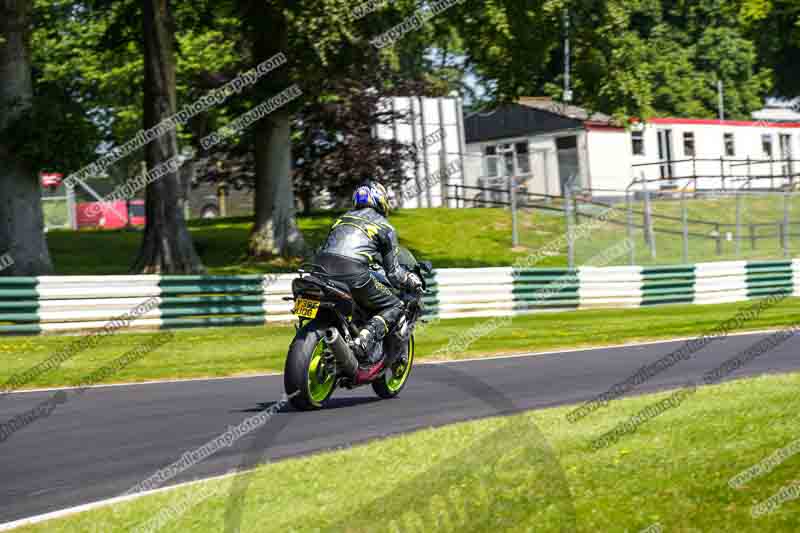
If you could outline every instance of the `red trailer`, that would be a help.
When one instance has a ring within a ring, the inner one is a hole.
[[[90,202],[78,203],[76,208],[77,214],[77,224],[79,228],[91,227],[107,229],[116,229],[128,226],[145,226],[144,200],[130,200],[129,202],[119,201],[105,203],[97,202]]]

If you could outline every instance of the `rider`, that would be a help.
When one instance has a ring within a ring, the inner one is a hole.
[[[382,267],[389,281],[394,287],[407,289],[413,292],[421,291],[423,286],[421,279],[401,266],[398,260],[398,243],[396,231],[386,218],[390,209],[387,189],[379,183],[367,181],[356,189],[353,195],[353,209],[335,221],[325,242],[319,250],[315,263],[323,268],[329,276],[346,284],[350,289],[356,303],[373,315],[361,331],[356,341],[358,355],[363,360],[375,353],[375,348],[385,335],[392,331],[402,315],[403,303],[393,292],[370,273],[370,266],[377,265]]]

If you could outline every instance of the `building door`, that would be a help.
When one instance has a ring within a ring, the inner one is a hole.
[[[573,189],[581,189],[583,185],[580,180],[580,168],[578,156],[577,140],[577,136],[569,136],[556,138],[556,144],[560,183],[562,195],[565,190],[568,183],[572,184]]]
[[[531,193],[550,195],[556,192],[551,193],[551,177],[549,174],[549,168],[548,159],[552,151],[540,149],[534,149],[531,154],[531,173],[532,177],[529,188]]]
[[[673,153],[672,130],[666,129],[657,131],[658,143],[658,155],[659,159],[662,163],[660,166],[660,178],[674,178],[673,163]]]
[[[783,174],[789,183],[793,182],[794,167],[792,159],[792,149],[791,145],[792,137],[790,134],[780,134],[780,145]]]

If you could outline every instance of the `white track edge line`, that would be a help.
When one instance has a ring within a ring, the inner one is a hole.
[[[202,377],[194,378],[176,378],[157,380],[151,380],[136,382],[128,382],[104,384],[84,386],[71,386],[18,390],[7,392],[6,394],[20,394],[57,391],[63,390],[65,391],[81,389],[96,389],[118,387],[130,387],[140,385],[147,385],[196,382],[225,380],[246,379],[283,375],[279,372],[269,372],[267,373],[260,373],[235,376]],[[0,398],[4,395],[0,392]]]
[[[40,523],[81,513],[110,505],[132,501],[142,497],[158,493],[165,492],[205,482],[218,480],[233,476],[241,472],[234,471],[211,477],[194,480],[159,488],[128,495],[123,495],[79,505],[56,511],[50,512],[0,524],[0,531],[7,531],[21,527]]]
[[[700,335],[693,336],[649,341],[636,341],[627,343],[586,347],[537,352],[529,352],[513,354],[456,359],[429,360],[420,362],[415,364],[422,365],[453,364],[465,362],[469,362],[490,361],[496,359],[508,359],[528,357],[565,354],[589,351],[595,351],[622,348],[626,348],[664,344],[676,342],[683,342],[698,339]],[[729,337],[752,336],[770,334],[783,331],[783,328],[752,331],[734,333],[726,335],[725,338]]]

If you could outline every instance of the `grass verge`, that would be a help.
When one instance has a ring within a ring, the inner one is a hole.
[[[241,527],[242,532],[325,531],[521,531],[638,532],[657,523],[666,531],[697,532],[796,532],[800,526],[797,502],[787,502],[766,517],[752,518],[750,509],[793,482],[798,459],[792,457],[769,473],[735,490],[728,485],[729,479],[797,439],[795,411],[800,374],[760,377],[701,389],[679,406],[652,419],[613,447],[593,453],[587,443],[651,404],[667,397],[666,393],[621,400],[578,424],[569,424],[564,417],[569,408],[558,408],[425,430],[343,450],[261,466],[252,473],[251,485],[243,500]],[[125,531],[165,516],[162,533],[224,531],[231,478],[206,482],[19,530],[24,532]]]
[[[512,220],[508,210],[494,208],[476,209],[449,209],[435,208],[399,210],[391,215],[391,221],[397,228],[401,243],[421,258],[428,259],[438,268],[509,266],[546,245],[563,238],[566,226],[563,214],[545,210],[531,209],[520,211],[518,223],[520,246],[511,249]],[[141,231],[113,230],[92,230],[78,231],[54,230],[48,233],[48,243],[57,273],[61,275],[91,275],[126,274],[136,256],[141,239]],[[252,223],[249,217],[189,221],[189,228],[197,250],[210,274],[225,275],[272,272],[294,272],[302,259],[255,260],[246,256],[248,238]],[[750,223],[777,222],[783,218],[776,199],[747,201],[742,245],[737,253],[735,242],[722,238],[718,251],[715,240],[708,238],[714,226],[690,223],[689,262],[717,261],[739,259],[757,260],[782,259],[784,255],[776,225],[750,228]],[[642,230],[634,230],[635,261],[639,266],[683,263],[680,221],[655,220],[657,257],[652,258]],[[599,253],[627,238],[626,222],[627,216],[623,205],[617,205],[616,215],[610,217],[619,224],[607,224],[593,229],[590,238],[579,239],[575,244],[576,265],[586,264]],[[736,204],[729,199],[703,199],[688,201],[690,218],[729,223]],[[338,212],[326,211],[298,217],[298,224],[311,251],[322,242]],[[537,262],[538,267],[563,267],[567,265],[566,244]],[[679,201],[654,202],[653,213],[680,217]],[[790,252],[793,256],[800,254],[800,240],[792,236],[789,240]],[[616,265],[630,264],[626,254],[613,260]],[[113,254],[98,254],[96,250],[114,250]],[[635,224],[642,224],[641,215],[636,215]],[[598,215],[604,210],[598,206],[594,211]],[[724,233],[733,230],[729,227],[722,227]]]
[[[733,304],[709,305],[680,305],[620,310],[589,310],[520,316],[455,351],[448,350],[448,343],[468,337],[470,331],[492,320],[483,318],[446,320],[425,326],[418,336],[417,352],[422,359],[450,359],[615,344],[624,342],[692,336],[708,331],[721,322],[734,316],[738,310],[752,306],[752,301]],[[282,370],[287,349],[294,333],[294,326],[223,328],[176,330],[174,340],[128,366],[109,379],[115,382],[134,382],[158,379],[234,376]],[[26,384],[25,388],[78,385],[93,372],[142,343],[157,333],[135,333],[104,337],[96,347],[79,353],[55,369]],[[51,357],[79,337],[0,337],[0,385],[17,373],[22,372]],[[800,312],[800,298],[789,298],[766,310],[758,317],[744,324],[743,328],[754,330],[785,326],[795,323]]]
[[[532,213],[523,217],[522,223],[529,233],[524,247],[511,251],[511,216],[506,209],[445,209],[402,209],[392,214],[391,221],[397,229],[402,244],[420,257],[432,261],[437,268],[507,266],[563,234],[563,220]],[[56,271],[59,275],[86,275],[127,274],[138,250],[142,235],[141,231],[114,230],[110,231],[99,230],[77,231],[54,230],[48,234],[48,243]],[[272,272],[293,272],[301,264],[301,259],[252,260],[245,255],[252,222],[249,217],[221,219],[190,221],[189,226],[195,246],[210,274],[224,275]],[[298,217],[298,224],[311,250],[315,249],[325,238],[338,212],[329,211]],[[566,263],[566,249],[542,261],[539,266],[559,266]],[[458,245],[442,236],[458,235]],[[98,254],[96,250],[114,250],[113,254]]]

